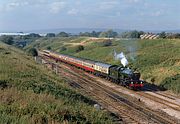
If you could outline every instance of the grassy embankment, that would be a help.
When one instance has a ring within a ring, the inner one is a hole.
[[[60,78],[56,75],[39,64],[37,64],[33,61],[32,57],[26,55],[26,54],[19,50],[10,46],[0,43],[0,123],[4,124],[7,123],[15,123],[19,124],[21,123],[25,124],[30,123],[61,123],[65,122],[76,123],[112,123],[111,119],[107,113],[100,111],[98,111],[91,106],[92,101],[88,98],[81,95],[71,88]]]
[[[113,60],[113,48],[118,52],[123,52],[127,55],[129,62],[129,66],[136,68],[140,71],[142,75],[141,77],[142,79],[155,84],[160,85],[177,93],[180,93],[180,39],[174,40],[163,39],[151,40],[121,40],[117,39],[113,40],[112,45],[108,46],[103,46],[103,39],[97,40],[91,40],[87,38],[52,38],[50,39],[40,39],[36,41],[29,45],[26,49],[33,46],[45,49],[49,46],[51,46],[52,50],[58,52],[91,59],[93,60],[97,60],[113,64],[121,64],[117,61]],[[83,45],[85,49],[83,51],[77,52],[77,46],[79,43]]]

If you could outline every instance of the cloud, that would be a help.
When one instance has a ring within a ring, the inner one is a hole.
[[[15,8],[20,6],[21,5],[17,2],[18,3],[10,3],[5,6],[5,10],[10,11],[8,10],[13,10]]]
[[[108,10],[113,8],[119,3],[116,1],[108,1],[100,3],[99,8],[102,10]]]
[[[60,12],[61,10],[65,8],[65,4],[67,3],[64,2],[54,2],[50,4],[50,12],[56,14]]]
[[[155,16],[156,17],[160,16],[164,14],[164,11],[160,10],[157,11],[151,14],[151,16]]]
[[[128,0],[129,3],[136,3],[140,2],[140,0]]]
[[[77,15],[78,11],[77,9],[72,9],[67,12],[69,15]]]
[[[25,7],[26,11],[28,8],[29,7],[31,8],[29,9],[38,9],[45,10],[49,9],[50,12],[55,14],[60,12],[65,6],[66,3],[62,1],[51,2],[46,0],[10,0],[9,2],[5,2],[1,4],[0,5],[0,12],[1,12],[15,11],[17,9],[21,9]],[[31,11],[33,10],[29,10]]]
[[[16,8],[25,6],[29,4],[29,3],[25,1],[21,2],[17,2],[19,1],[15,2],[11,2],[6,4],[1,5],[0,7],[1,9],[0,10],[3,11],[10,11],[16,9]]]

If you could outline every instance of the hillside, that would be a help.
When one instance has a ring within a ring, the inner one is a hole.
[[[62,123],[113,123],[111,117],[106,113],[102,111],[98,111],[90,105],[92,102],[88,97],[83,96],[76,91],[69,87],[69,85],[59,77],[39,64],[35,63],[32,57],[28,56],[22,51],[11,46],[6,45],[0,42],[0,123],[4,124],[7,123],[27,124],[30,123],[34,124],[37,123],[55,123],[53,124]]]
[[[141,78],[146,81],[163,87],[171,90],[177,93],[180,93],[180,53],[180,39],[172,40],[165,39],[149,40],[139,40],[117,39],[113,39],[111,44],[107,44],[108,39],[93,39],[85,37],[70,37],[68,38],[43,38],[39,39],[31,44],[25,48],[26,50],[32,47],[43,49],[47,49],[48,47],[52,50],[58,52],[91,59],[93,60],[97,60],[113,64],[120,64],[120,62],[113,59],[113,48],[119,53],[124,52],[127,57],[129,62],[129,66],[141,72]],[[80,51],[78,49],[79,44],[80,45],[84,46],[84,50]]]

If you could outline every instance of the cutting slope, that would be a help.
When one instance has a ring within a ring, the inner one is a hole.
[[[98,111],[91,106],[92,101],[86,97],[83,96],[72,89],[60,78],[56,75],[52,73],[45,68],[41,65],[34,62],[31,57],[27,55],[21,51],[10,46],[0,43],[0,123],[24,123],[22,124],[31,123],[63,123],[67,122],[82,123],[112,123],[111,119],[108,114],[104,112]]]

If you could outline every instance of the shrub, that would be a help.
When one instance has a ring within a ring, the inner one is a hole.
[[[30,55],[34,56],[38,56],[38,53],[36,49],[35,48],[31,48],[28,52]]]
[[[11,54],[11,52],[7,51],[6,50],[5,54]]]
[[[0,88],[4,89],[4,88],[8,87],[8,82],[5,80],[0,80]]]
[[[13,38],[12,36],[7,36],[3,35],[5,36],[1,36],[2,43],[3,42],[7,44],[12,45],[14,43]]]
[[[52,49],[49,45],[47,48],[47,50],[51,50]]]
[[[102,42],[103,43],[103,47],[111,46],[112,45],[112,41],[111,40],[107,40]]]
[[[80,52],[80,51],[84,50],[84,46],[80,45],[78,45],[76,49],[76,52]]]
[[[176,93],[180,93],[180,82],[179,84],[180,80],[180,74],[177,74],[177,75],[170,77],[166,78],[165,80],[161,82],[160,86],[164,88],[172,90],[176,92]]]
[[[59,51],[61,52],[67,50],[67,48],[63,46],[64,47],[61,47]]]

